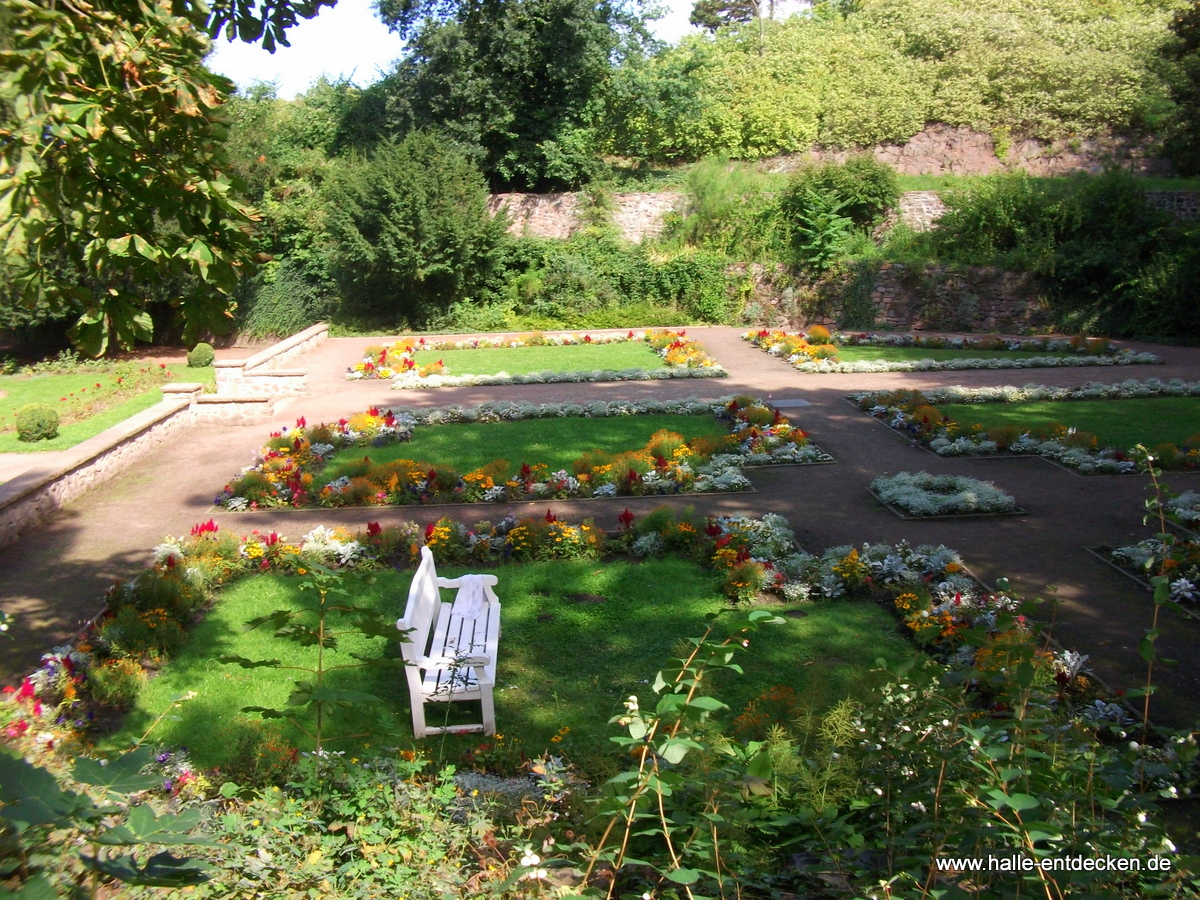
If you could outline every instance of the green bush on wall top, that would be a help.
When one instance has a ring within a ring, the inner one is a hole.
[[[215,351],[211,344],[200,342],[187,355],[187,361],[188,367],[195,368],[199,368],[211,366],[215,359]]]
[[[16,414],[16,424],[19,440],[26,442],[33,442],[53,439],[58,435],[60,420],[56,411],[51,407],[45,404],[29,404],[20,408]]]

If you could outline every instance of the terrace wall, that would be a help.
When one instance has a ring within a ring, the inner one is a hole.
[[[40,524],[64,506],[121,473],[181,431],[199,424],[236,424],[268,417],[277,397],[306,390],[307,370],[282,368],[300,354],[316,346],[328,336],[328,326],[321,323],[243,360],[215,362],[218,394],[202,394],[202,385],[189,383],[164,385],[163,398],[157,405],[130,418],[69,450],[59,466],[30,469],[0,485],[0,546],[4,546]]]

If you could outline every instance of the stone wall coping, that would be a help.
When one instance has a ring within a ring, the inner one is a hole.
[[[274,377],[298,377],[307,375],[307,370],[303,369],[262,369],[247,373],[248,377],[256,379]]]
[[[275,400],[274,396],[250,395],[237,395],[221,396],[209,394],[200,396],[194,399],[197,405],[213,405],[230,404],[237,405],[268,404]]]
[[[300,346],[321,334],[328,332],[328,323],[318,323],[243,360],[242,364],[247,371],[261,367],[267,364],[274,358]]]
[[[166,420],[191,408],[190,398],[165,398],[157,404],[123,421],[65,451],[65,458],[53,469],[27,471],[0,485],[0,507],[7,506],[81,468],[88,466],[98,457]]]

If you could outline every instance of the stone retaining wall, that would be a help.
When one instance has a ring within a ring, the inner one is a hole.
[[[66,463],[51,471],[30,470],[0,485],[0,546],[10,543],[46,519],[57,510],[97,486],[111,479],[157,448],[164,440],[194,423],[190,400],[165,394],[164,400],[150,409],[136,415],[75,447]]]
[[[221,397],[257,397],[301,393],[307,389],[307,371],[284,369],[286,363],[316,346],[328,337],[328,323],[319,323],[243,360],[219,360],[214,363],[216,375],[216,394]]]
[[[205,395],[199,383],[168,384],[162,388],[164,399],[157,405],[130,418],[67,451],[66,461],[52,469],[32,469],[0,485],[0,547],[12,542],[63,507],[95,487],[117,476],[179,431],[200,424],[236,425],[268,416],[278,396],[306,390],[307,372],[280,367],[328,337],[328,325],[316,325],[245,360],[216,362],[218,395]]]
[[[542,194],[516,193],[493,194],[489,199],[488,209],[494,215],[501,209],[506,209],[510,218],[509,234],[565,239],[585,228],[587,223],[578,194],[561,192]],[[682,208],[686,198],[678,192],[622,192],[613,195],[614,209],[607,215],[625,238],[635,243],[661,235],[666,214]]]

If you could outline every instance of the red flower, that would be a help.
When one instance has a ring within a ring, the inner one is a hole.
[[[382,529],[378,522],[371,522],[367,524],[367,533],[368,537],[376,537],[381,533]]]
[[[32,698],[35,694],[33,685],[30,679],[27,677],[23,680],[15,698],[19,700],[24,700]]]
[[[627,339],[631,340],[635,338],[635,334],[633,330],[630,330],[627,335]]]
[[[710,520],[706,528],[706,534],[711,537],[718,537],[721,533],[721,528],[712,520]]]
[[[545,518],[548,523],[553,523],[558,521],[552,512],[548,507]]]
[[[380,415],[378,408],[373,406],[368,409],[368,414],[373,417],[379,417]]]
[[[301,429],[306,427],[306,421],[305,417],[301,417],[296,420],[296,427]]]
[[[623,530],[628,530],[631,526],[635,517],[633,513],[626,507],[623,512],[618,516],[618,520]]]
[[[205,523],[201,523],[194,526],[191,531],[191,536],[202,536],[210,533],[215,534],[218,530],[218,526],[212,518]]]
[[[427,544],[434,534],[436,523],[432,522],[427,525],[425,532],[425,540]]]
[[[436,484],[437,480],[437,474],[435,470],[431,468],[427,473],[427,480],[430,485]]]
[[[592,339],[590,335],[585,334],[583,341],[585,343],[591,343]],[[99,385],[96,386],[99,387]]]
[[[531,474],[531,468],[527,463],[523,463],[520,469],[520,476],[523,481],[529,478]]]
[[[443,365],[443,360],[439,359],[436,364],[437,366],[442,367]]]

